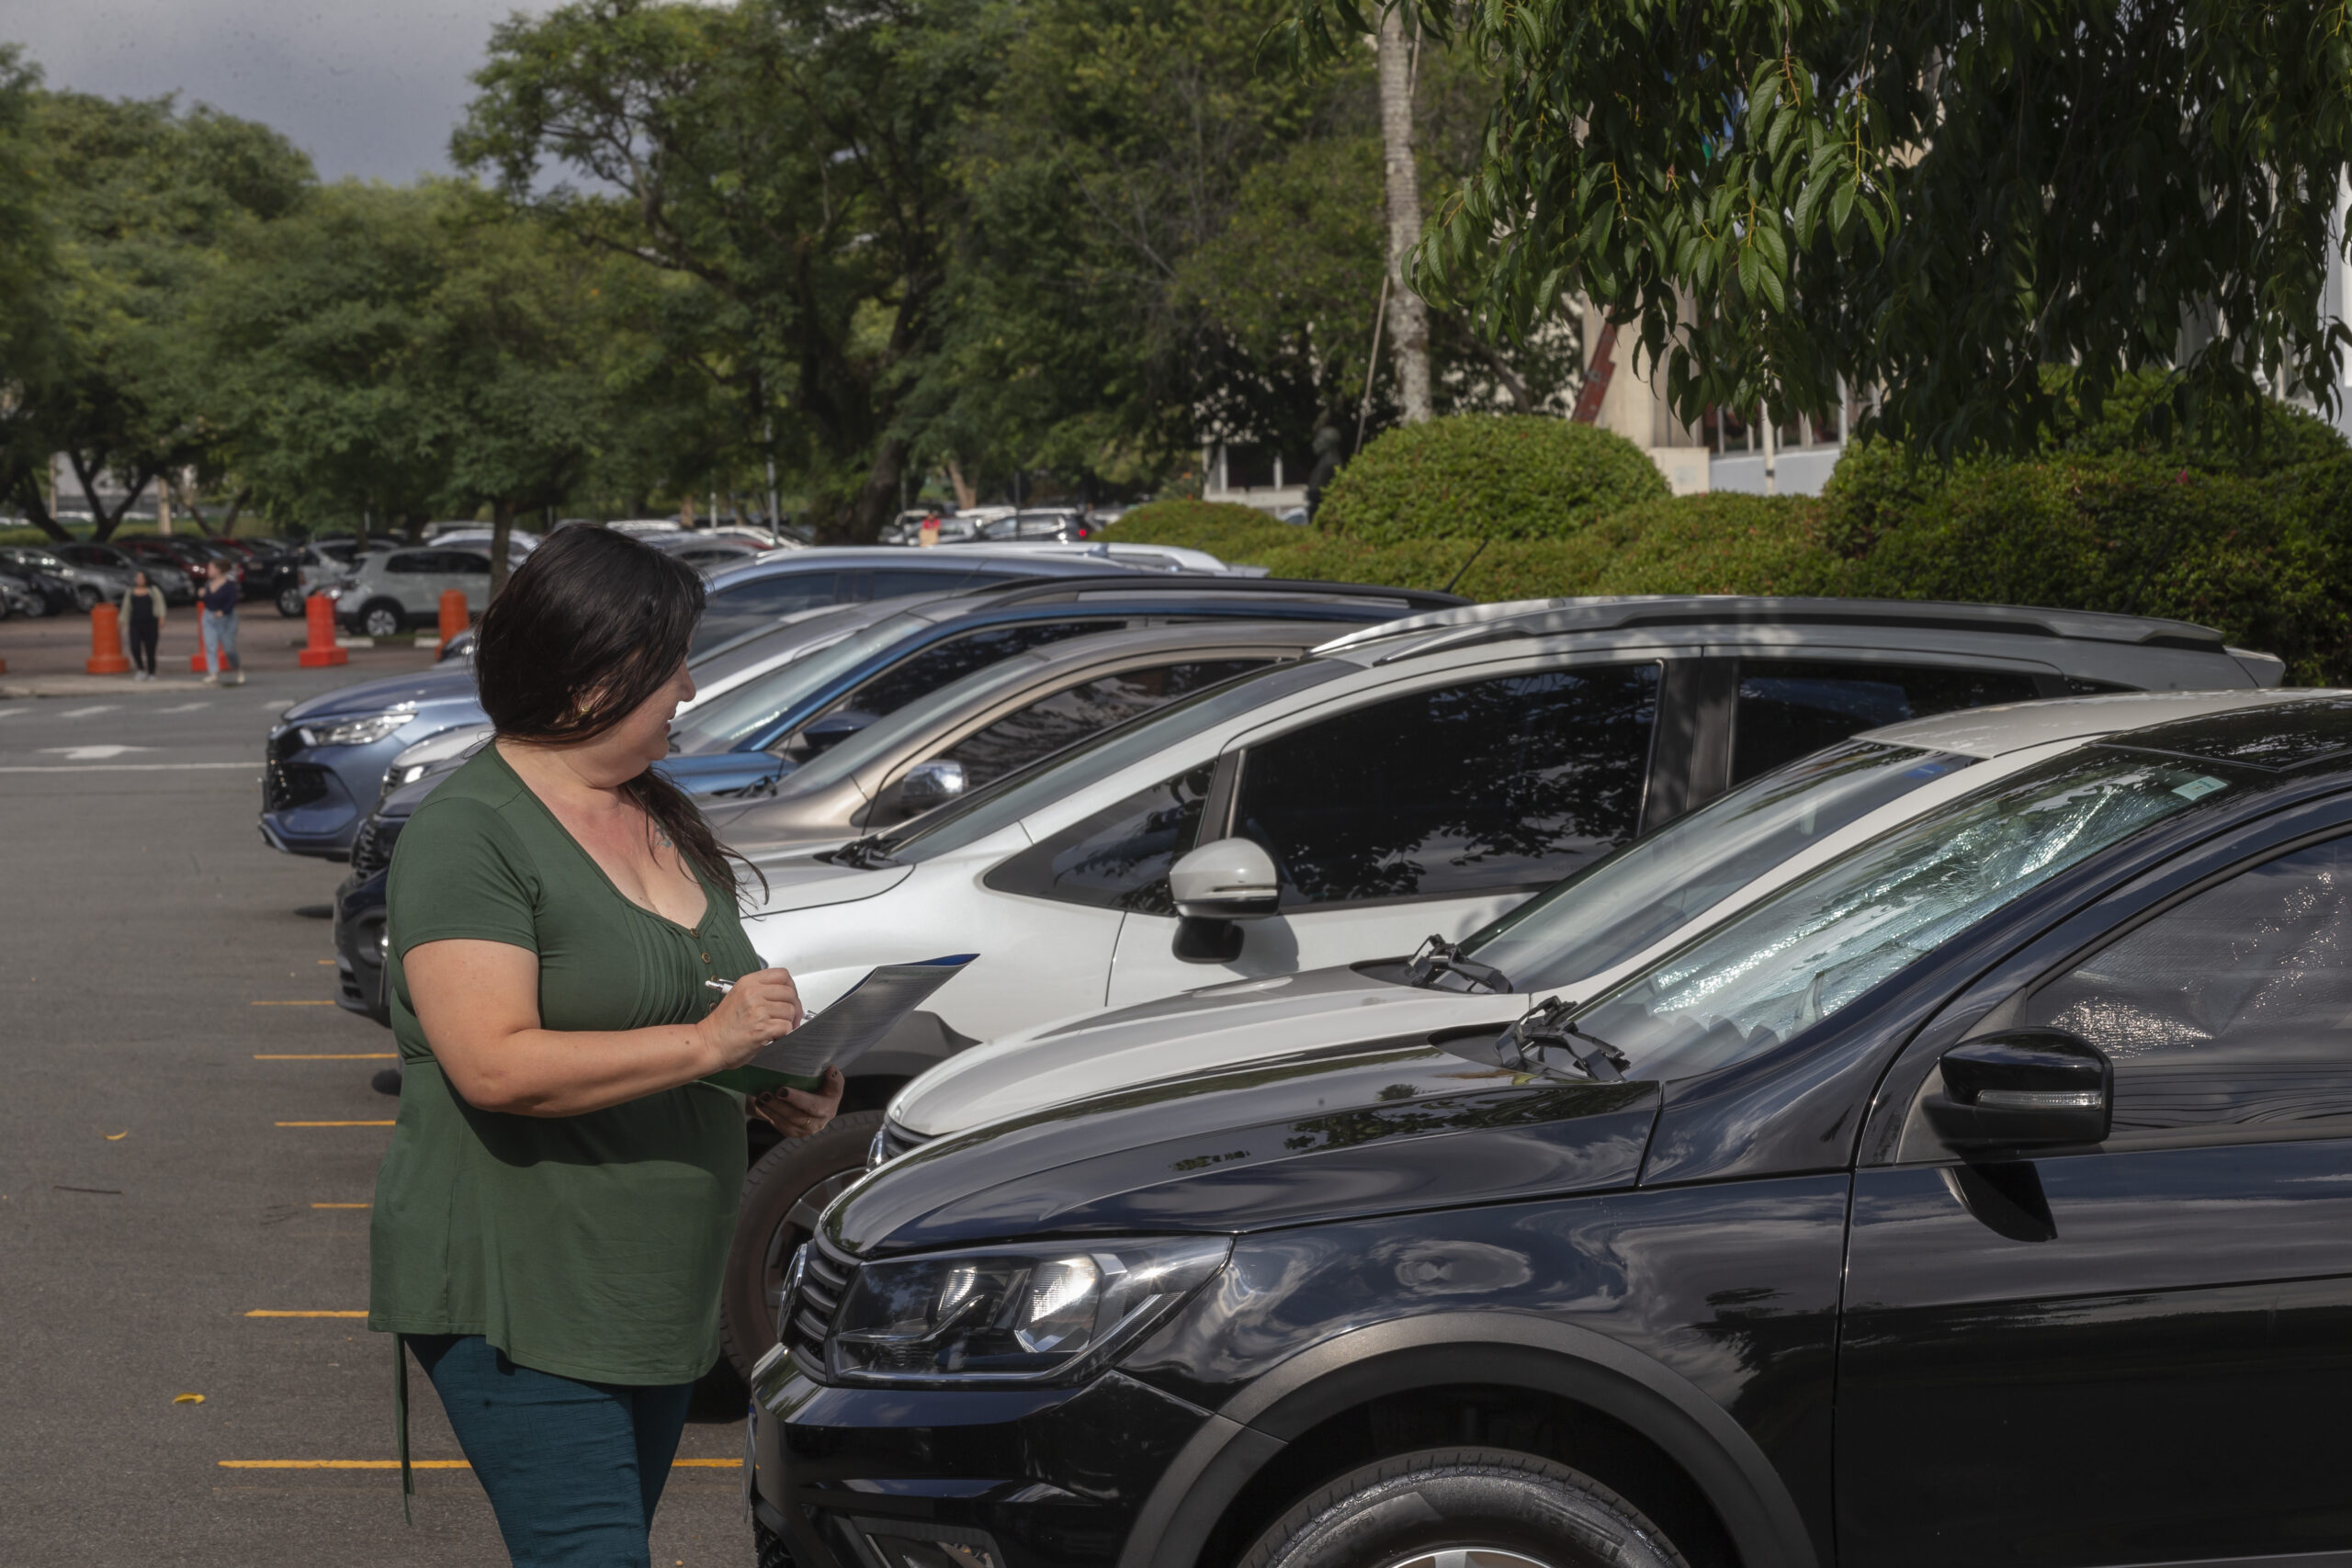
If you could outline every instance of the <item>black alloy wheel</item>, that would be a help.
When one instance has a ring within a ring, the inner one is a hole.
[[[1634,1505],[1590,1477],[1531,1453],[1466,1448],[1420,1450],[1379,1461],[1340,1477],[1299,1502],[1266,1530],[1238,1568],[1690,1568],[1682,1554]]]
[[[306,596],[300,583],[290,583],[280,588],[276,598],[277,608],[281,616],[288,618],[299,618],[304,615]]]
[[[404,627],[405,616],[399,604],[388,599],[373,601],[363,608],[359,618],[361,632],[372,637],[387,637],[397,636]]]
[[[824,1209],[864,1173],[867,1151],[885,1117],[879,1110],[841,1114],[823,1131],[807,1138],[784,1140],[767,1152],[747,1171],[721,1290],[720,1329],[724,1355],[748,1381],[752,1366],[775,1345],[785,1274],[797,1249],[810,1237]]]

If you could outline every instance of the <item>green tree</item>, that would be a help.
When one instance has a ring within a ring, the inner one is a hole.
[[[1536,0],[1466,7],[1458,37],[1500,87],[1481,162],[1442,203],[1417,273],[1431,294],[1476,304],[1505,333],[1521,330],[1564,287],[1586,289],[1666,361],[1668,388],[1685,419],[1709,405],[1833,408],[1838,383],[1883,388],[1882,427],[1916,449],[2028,448],[2052,413],[2036,371],[2048,362],[2080,366],[2082,396],[2095,407],[2112,378],[2147,367],[2177,372],[2166,410],[2252,430],[2261,389],[2306,391],[2333,406],[2344,327],[2321,320],[2330,220],[2352,145],[2352,34],[2341,0],[2295,0],[2257,7],[2204,0],[2147,6],[1939,6],[1850,0],[1813,6],[1710,0],[1675,6]],[[1344,53],[1372,24],[1355,0],[1295,0],[1290,39],[1304,60]],[[1457,12],[1428,6],[1423,24],[1444,33]]]
[[[907,389],[939,343],[938,304],[956,199],[948,160],[953,104],[987,87],[991,67],[968,7],[949,0],[926,5],[755,0],[720,8],[623,0],[580,0],[539,17],[514,19],[494,33],[478,98],[454,145],[461,163],[495,175],[512,201],[591,246],[696,280],[718,299],[703,362],[739,393],[746,437],[770,419],[815,503],[815,520],[831,537],[870,538],[894,510],[912,437],[899,413]],[[592,182],[599,195],[554,179],[549,164]]]
[[[50,380],[58,344],[53,328],[56,264],[48,219],[41,201],[43,183],[38,165],[41,150],[30,129],[40,74],[14,46],[0,45],[0,503],[24,503],[22,480],[43,473],[51,452],[41,435],[40,405],[31,392]]]
[[[18,393],[25,431],[9,480],[12,497],[39,525],[62,538],[41,486],[48,452],[64,453],[90,507],[97,537],[108,537],[146,486],[171,470],[216,467],[219,456],[213,433],[197,414],[193,400],[206,375],[190,328],[193,301],[216,266],[228,231],[245,220],[276,218],[298,206],[313,180],[308,159],[273,130],[198,106],[182,113],[172,99],[111,100],[83,94],[42,93],[32,101],[30,119],[44,177],[42,202],[58,253],[58,279],[47,300],[57,351]],[[96,480],[109,473],[124,485],[124,500],[109,512],[96,501]],[[38,468],[20,459],[40,449]]]

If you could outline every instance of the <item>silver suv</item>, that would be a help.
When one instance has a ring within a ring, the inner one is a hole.
[[[486,607],[491,583],[491,561],[487,552],[428,545],[365,555],[346,581],[320,590],[334,601],[336,617],[348,632],[373,637],[392,637],[413,626],[435,624],[442,592],[453,587],[464,592],[469,612],[477,615]]]

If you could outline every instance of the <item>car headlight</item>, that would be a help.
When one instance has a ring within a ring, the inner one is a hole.
[[[415,716],[410,711],[394,711],[348,719],[326,721],[302,727],[301,734],[305,743],[311,746],[355,746],[370,744],[390,735],[410,721]]]
[[[1219,1236],[1109,1242],[1091,1247],[971,1251],[864,1264],[858,1269],[827,1339],[828,1370],[840,1381],[865,1383],[1052,1382],[1081,1377],[1146,1331],[1224,1266],[1231,1239]]]

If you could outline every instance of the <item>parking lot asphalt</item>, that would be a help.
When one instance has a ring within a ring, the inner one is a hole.
[[[0,701],[0,875],[8,892],[0,958],[0,1303],[7,1416],[0,1431],[0,1563],[282,1565],[503,1563],[491,1513],[421,1375],[413,1374],[415,1452],[423,1461],[412,1526],[404,1525],[394,1457],[390,1343],[356,1317],[367,1306],[367,1207],[395,1104],[368,1086],[393,1048],[389,1032],[333,1005],[335,980],[326,907],[342,868],[271,852],[254,830],[263,736],[277,710],[355,677],[347,671],[260,673],[241,688]],[[741,1416],[721,1406],[689,1427],[653,1537],[656,1564],[740,1564],[750,1555],[740,1504]]]

